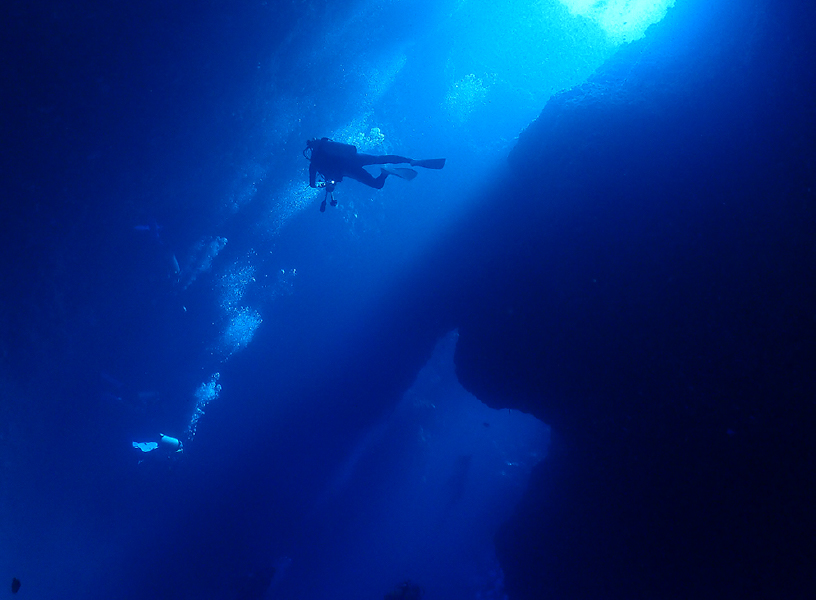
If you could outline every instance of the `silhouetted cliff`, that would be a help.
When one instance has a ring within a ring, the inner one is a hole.
[[[758,0],[747,3],[682,1],[645,39],[626,47],[586,85],[552,99],[537,121],[524,132],[511,156],[508,179],[492,193],[490,225],[471,230],[458,244],[475,277],[461,299],[464,313],[456,359],[460,380],[485,403],[530,411],[553,427],[552,455],[540,465],[523,504],[496,539],[511,598],[596,598],[797,597],[814,593],[816,476],[814,472],[814,400],[816,396],[816,245],[814,44],[805,24],[814,22],[814,8],[803,2],[781,4]]]

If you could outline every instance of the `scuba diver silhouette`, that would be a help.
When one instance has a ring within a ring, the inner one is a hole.
[[[413,167],[421,167],[433,169],[443,169],[446,159],[415,160],[400,155],[373,155],[358,153],[356,146],[337,142],[325,137],[320,139],[314,138],[307,141],[302,155],[310,161],[309,172],[309,185],[313,188],[325,188],[326,194],[320,208],[321,212],[325,211],[326,199],[331,197],[331,206],[337,206],[333,194],[335,187],[345,177],[349,177],[376,189],[381,189],[390,174],[411,181],[418,173],[410,168],[382,167],[380,175],[375,178],[362,167],[369,165],[386,165],[406,163]],[[317,174],[321,175],[322,181],[316,182]]]

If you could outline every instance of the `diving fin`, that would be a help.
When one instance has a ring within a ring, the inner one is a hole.
[[[381,167],[383,171],[387,173],[407,180],[411,180],[415,178],[418,174],[415,170],[408,168],[386,167]]]
[[[447,159],[441,158],[439,159],[413,160],[410,163],[411,166],[422,167],[430,169],[442,169],[445,165]]]

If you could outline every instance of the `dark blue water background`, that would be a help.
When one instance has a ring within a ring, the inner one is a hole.
[[[421,583],[428,599],[503,598],[503,575],[493,549],[493,535],[521,497],[532,467],[548,453],[549,428],[528,414],[488,409],[457,383],[453,358],[458,326],[433,266],[440,242],[495,194],[517,135],[534,120],[552,95],[581,83],[644,29],[609,28],[554,1],[497,3],[482,0],[429,2],[147,2],[133,3],[11,2],[6,13],[3,145],[5,239],[0,497],[0,576],[19,576],[27,598],[379,598],[405,578]],[[325,135],[368,152],[449,159],[443,171],[422,170],[411,183],[391,177],[380,192],[348,180],[337,186],[338,207],[317,211],[323,192],[308,189],[304,140]],[[184,458],[155,460],[133,448],[131,442],[156,440],[160,431],[184,441]],[[700,2],[697,24],[662,51],[676,61],[713,22]],[[511,261],[480,277],[481,290],[499,285],[515,268]],[[659,75],[664,62],[646,46],[643,54]],[[253,582],[275,572],[270,587],[257,593]],[[456,289],[458,273],[447,271],[445,289]]]

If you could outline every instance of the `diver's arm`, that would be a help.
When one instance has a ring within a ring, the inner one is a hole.
[[[309,184],[311,188],[316,188],[316,175],[317,171],[314,163],[310,163],[309,168]]]

